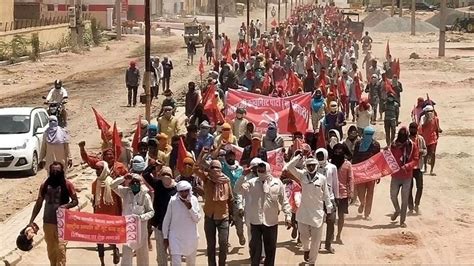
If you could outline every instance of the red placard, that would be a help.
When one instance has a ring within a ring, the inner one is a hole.
[[[226,120],[229,121],[234,119],[237,108],[244,108],[247,113],[246,118],[255,125],[255,130],[259,132],[265,132],[269,123],[273,121],[278,123],[279,133],[290,134],[293,132],[288,132],[288,120],[290,101],[292,102],[296,120],[296,124],[299,131],[306,132],[311,112],[310,108],[311,94],[307,93],[281,98],[267,96],[246,92],[233,90],[229,90],[227,94],[226,105]]]
[[[397,172],[400,168],[397,163],[393,155],[390,150],[382,150],[382,151],[368,159],[360,163],[352,165],[353,172],[354,178],[354,183],[357,184],[365,183],[371,181],[376,180],[380,178],[391,174]]]
[[[122,216],[116,216],[101,214],[95,214],[68,210],[63,208],[57,209],[58,233],[59,240],[73,241],[97,243],[122,244],[122,243],[131,244],[136,244],[140,234],[139,229],[139,217],[134,215]]]

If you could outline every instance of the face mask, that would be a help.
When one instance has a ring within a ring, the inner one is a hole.
[[[406,134],[399,134],[398,137],[398,141],[401,143],[403,143],[407,141],[408,139],[408,135]]]
[[[330,110],[330,111],[334,113],[337,112],[337,105],[336,107],[332,107],[331,105]]]
[[[267,179],[268,175],[267,173],[259,173],[258,171],[258,176],[260,180],[264,180]]]
[[[140,192],[140,185],[139,183],[136,183],[132,184],[130,188],[131,188],[132,192],[135,194],[139,192]]]
[[[275,129],[268,129],[267,133],[266,134],[269,139],[274,140],[277,136],[277,130]]]
[[[241,119],[243,118],[243,114],[238,114],[237,113],[236,118],[240,120]]]
[[[227,164],[232,165],[236,164],[235,163],[235,159],[228,159],[226,160]]]
[[[205,136],[209,134],[210,130],[207,128],[202,128],[204,129],[200,129],[200,134],[201,136]]]
[[[53,128],[58,126],[58,121],[52,120],[53,121],[49,121],[49,127],[52,127]]]
[[[311,174],[314,174],[317,170],[317,168],[315,167],[311,170],[310,171],[307,167],[307,171]]]
[[[182,176],[191,176],[193,172],[193,168],[189,166],[186,166],[182,174],[184,175]]]
[[[338,141],[337,137],[334,137],[334,136],[330,138],[330,143],[329,143],[331,148],[333,148],[338,142]]]

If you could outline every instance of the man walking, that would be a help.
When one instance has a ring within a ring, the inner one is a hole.
[[[437,143],[439,138],[439,133],[443,133],[439,125],[439,120],[435,113],[432,105],[428,105],[423,108],[424,114],[420,119],[420,127],[419,129],[421,134],[425,140],[427,147],[427,154],[424,160],[424,167],[425,173],[427,170],[428,161],[431,167],[430,171],[430,175],[435,175],[433,169],[435,164]]]
[[[417,145],[419,150],[419,164],[414,167],[413,172],[413,176],[414,180],[412,180],[408,203],[409,212],[412,213],[414,210],[418,215],[419,211],[419,206],[422,194],[423,188],[423,172],[420,170],[423,166],[423,158],[427,153],[427,149],[425,141],[423,137],[418,134],[418,125],[416,122],[412,122],[409,126],[410,139],[413,143]],[[416,183],[416,191],[415,200],[413,200],[413,194],[412,196],[413,191],[414,183]]]
[[[390,149],[400,168],[398,172],[393,173],[390,186],[390,195],[395,211],[391,217],[391,221],[395,221],[399,215],[400,217],[400,226],[403,228],[407,227],[405,223],[411,184],[413,176],[413,168],[418,165],[419,155],[418,147],[409,138],[408,128],[402,127],[398,132],[395,142],[391,145]],[[401,199],[402,201],[401,208],[398,199],[398,195],[400,192],[401,188]]]
[[[276,247],[278,231],[278,224],[279,204],[285,216],[285,221],[289,226],[291,218],[290,206],[285,191],[285,187],[279,178],[273,177],[270,172],[270,166],[266,163],[259,163],[257,171],[259,176],[241,184],[241,186],[235,188],[240,190],[240,193],[249,194],[248,210],[246,216],[249,220],[251,227],[250,253],[251,257],[251,266],[260,266],[262,250],[262,237],[265,250],[265,259],[263,264],[271,266],[275,265],[276,253]]]
[[[70,209],[78,205],[78,200],[75,189],[72,183],[66,179],[64,167],[60,162],[53,162],[49,168],[49,177],[41,184],[38,195],[29,224],[32,224],[39,213],[43,205],[43,201],[45,202],[45,206],[43,214],[43,223],[44,237],[47,247],[47,252],[50,263],[51,266],[66,266],[66,242],[59,239],[57,224],[56,211],[60,208]]]
[[[326,177],[324,175],[317,172],[318,161],[313,158],[309,158],[302,162],[303,158],[300,152],[284,167],[291,173],[290,177],[295,177],[302,187],[302,193],[301,202],[296,214],[296,219],[298,223],[298,228],[304,252],[304,260],[310,264],[315,264],[318,254],[322,232],[324,217],[324,203],[330,213],[333,208],[330,197],[329,188]],[[298,169],[297,165],[302,163],[306,164],[304,169]]]
[[[133,103],[134,108],[136,106],[137,100],[137,94],[140,78],[140,73],[138,68],[136,68],[136,63],[133,61],[131,61],[129,67],[126,71],[125,80],[128,91],[128,105],[126,106],[130,107]]]
[[[194,41],[190,40],[192,41],[188,42],[187,47],[188,61],[188,65],[193,65],[193,60],[194,56],[196,53],[196,46],[194,42]]]
[[[167,58],[169,57],[164,57],[164,58],[161,64],[162,64],[163,70],[163,91],[169,89],[170,87],[171,70],[173,69],[173,65],[172,61]]]

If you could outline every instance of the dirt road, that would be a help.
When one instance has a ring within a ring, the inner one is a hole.
[[[450,49],[461,46],[472,46],[473,35],[464,35],[469,39],[463,43],[447,43],[446,58],[437,59],[437,36],[423,36],[411,37],[406,34],[398,34],[384,35],[380,34],[373,37],[375,41],[374,50],[376,56],[383,59],[386,39],[390,38],[391,51],[394,57],[401,58],[401,81],[404,87],[402,95],[401,120],[405,126],[410,122],[410,112],[417,97],[429,95],[437,103],[436,107],[443,131],[438,148],[438,158],[434,176],[424,175],[424,190],[420,208],[421,215],[407,217],[407,228],[403,230],[389,220],[393,210],[389,195],[390,177],[384,178],[375,190],[372,221],[365,221],[356,216],[356,208],[351,206],[343,233],[343,245],[335,245],[336,254],[319,254],[318,263],[325,264],[385,264],[389,263],[406,264],[453,264],[474,264],[474,255],[472,251],[474,230],[473,166],[472,161],[474,146],[473,108],[474,92],[474,50]],[[73,100],[69,108],[72,108],[71,132],[75,133],[73,140],[87,139],[87,148],[98,147],[98,132],[93,126],[90,105],[97,105],[109,120],[115,117],[121,128],[128,128],[139,112],[138,108],[132,109],[121,107],[125,102],[122,80],[122,71],[128,60],[118,61],[114,67],[108,70],[80,74],[71,90],[82,98]],[[277,256],[277,265],[295,265],[302,262],[302,253],[290,239],[289,233],[281,225],[279,229]],[[97,265],[98,261],[94,244],[69,243],[68,248],[68,265]],[[228,261],[234,265],[248,263],[248,247],[239,247],[234,229],[231,229],[230,239],[232,246]],[[38,265],[47,263],[46,249],[44,242],[23,257],[21,265]],[[206,265],[204,232],[202,222],[199,226],[201,237],[198,252],[198,264]],[[181,65],[181,70],[177,69],[176,77],[187,77],[179,80],[184,85],[189,79],[189,73],[197,73],[197,67],[187,68]],[[416,52],[422,57],[418,60],[408,60],[410,52]],[[180,51],[171,59],[184,61],[184,52]],[[239,24],[239,19],[229,20],[223,27]],[[379,142],[385,146],[384,134],[377,134]],[[9,183],[3,178],[4,185],[10,188],[19,183]],[[38,184],[29,179],[22,179],[23,184]],[[379,132],[383,131],[383,123],[378,121],[377,128]],[[156,257],[155,252],[150,252],[150,262]],[[110,251],[105,259],[111,263]],[[97,94],[97,90],[103,90],[109,92]],[[36,188],[31,186],[32,193],[36,194]],[[123,52],[117,52],[116,56],[123,56]],[[35,98],[30,98],[31,102],[37,102]],[[86,77],[90,82],[83,81]],[[5,211],[5,205],[0,211]],[[98,99],[98,95],[104,98]]]

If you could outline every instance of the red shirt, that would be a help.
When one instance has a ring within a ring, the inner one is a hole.
[[[425,141],[427,146],[429,145],[436,144],[438,139],[438,137],[439,121],[437,117],[435,117],[430,121],[426,121],[425,123],[420,126],[419,130]],[[420,122],[423,123],[423,121]]]
[[[337,173],[338,173],[339,189],[339,198],[343,199],[344,198],[348,198],[350,195],[354,190],[354,182],[352,169],[352,165],[349,161],[345,160],[344,162],[338,170]]]
[[[397,178],[404,179],[413,177],[413,171],[414,167],[418,165],[419,159],[419,152],[418,145],[408,139],[407,144],[402,145],[398,145],[392,144],[390,149],[392,153],[400,168],[399,171],[392,174],[392,178]]]

